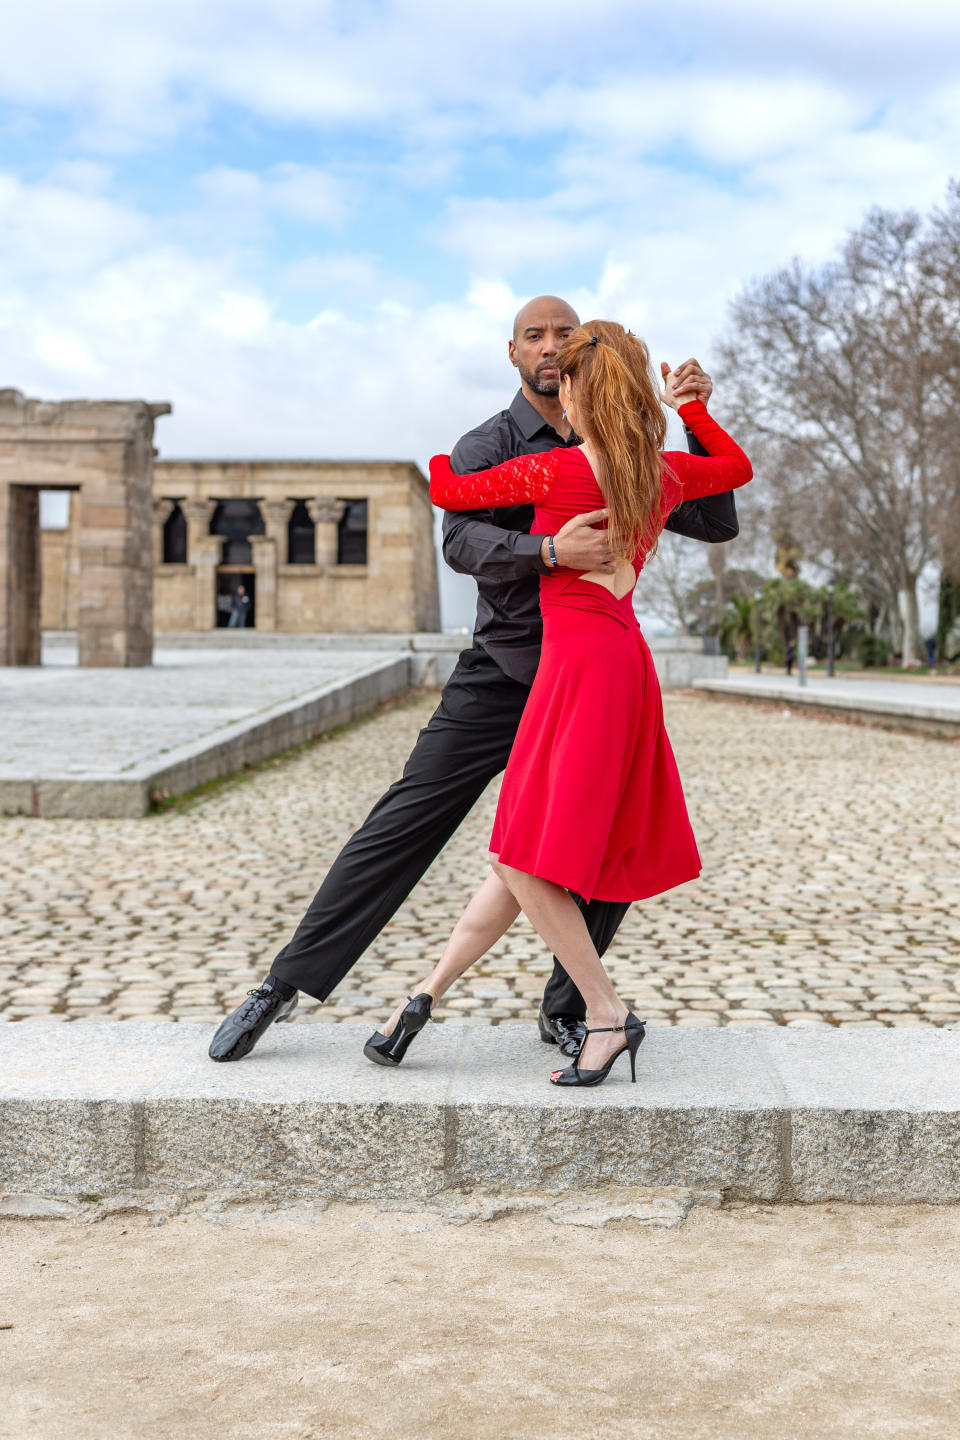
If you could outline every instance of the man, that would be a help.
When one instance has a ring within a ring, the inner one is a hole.
[[[236,592],[232,602],[228,628],[245,628],[247,624],[248,614],[250,606],[250,600],[246,593],[245,587],[242,583],[237,586]]]
[[[445,515],[443,555],[453,569],[475,576],[479,592],[474,644],[461,654],[433,716],[419,736],[400,779],[386,792],[335,860],[290,942],[279,952],[265,981],[218,1028],[208,1052],[218,1062],[246,1056],[270,1023],[291,1018],[300,989],[324,1001],[387,923],[494,777],[504,769],[538,663],[542,630],[539,606],[539,577],[554,565],[547,537],[530,536],[532,505]],[[521,390],[507,408],[460,439],[452,454],[453,468],[464,474],[519,456],[578,443],[562,415],[556,357],[562,342],[580,322],[570,305],[554,296],[531,300],[518,314],[507,351],[521,378]],[[578,1053],[585,1028],[583,999],[556,962],[538,1018],[541,1037],[572,1057]],[[603,530],[593,529],[603,511],[572,519],[552,539],[557,566],[581,571],[613,567]],[[727,541],[739,533],[734,502],[728,494],[689,502],[675,510],[666,528],[709,542]],[[596,901],[583,905],[589,929],[600,955],[605,951],[629,906]],[[678,369],[678,392],[708,400],[713,384],[694,359]]]

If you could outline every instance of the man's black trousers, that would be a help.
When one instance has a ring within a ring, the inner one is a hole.
[[[326,999],[393,916],[491,781],[505,767],[530,688],[506,675],[481,647],[464,650],[441,696],[440,705],[420,734],[400,778],[377,803],[333,863],[290,942],[277,954],[270,973],[320,1000]],[[585,1017],[584,999],[557,961],[543,997],[547,1015]],[[597,952],[604,954],[628,908],[627,904],[601,901],[581,902]]]

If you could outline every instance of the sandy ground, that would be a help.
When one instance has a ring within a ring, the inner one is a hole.
[[[166,1440],[311,1440],[315,1437],[409,1437],[413,1440],[618,1436],[720,1440],[960,1436],[960,1210],[953,1208],[756,1208],[694,1211],[677,1230],[646,1229],[632,1222],[597,1230],[559,1226],[542,1214],[455,1226],[426,1211],[381,1213],[369,1206],[338,1204],[308,1220],[291,1214],[218,1223],[189,1214],[156,1226],[148,1217],[117,1216],[98,1224],[9,1221],[0,1224],[0,1327],[0,1427],[4,1440]]]

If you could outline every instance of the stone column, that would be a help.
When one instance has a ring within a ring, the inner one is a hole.
[[[192,498],[181,501],[181,508],[187,520],[187,561],[194,566],[195,580],[193,627],[194,631],[207,631],[216,628],[216,571],[220,560],[222,540],[209,534],[209,525],[217,503],[214,499]]]
[[[256,577],[256,601],[255,628],[267,632],[272,632],[276,630],[277,570],[277,541],[269,536],[251,536],[250,540]]]
[[[305,503],[309,515],[316,527],[316,562],[318,569],[325,570],[335,567],[337,563],[338,547],[338,526],[345,509],[344,501],[325,499],[307,499]]]
[[[296,501],[288,499],[281,500],[265,500],[260,502],[260,509],[265,521],[266,537],[275,542],[277,559],[278,563],[285,563],[288,558],[288,526]]]

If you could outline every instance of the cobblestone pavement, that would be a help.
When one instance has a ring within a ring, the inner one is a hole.
[[[960,1025],[960,746],[927,739],[674,694],[666,697],[667,716],[704,861],[702,880],[633,908],[608,959],[616,984],[639,1013],[660,1024]],[[218,1019],[265,973],[342,842],[398,771],[437,697],[422,694],[184,808],[137,821],[0,819],[0,1018]],[[494,785],[398,915],[325,1006],[301,1003],[301,1020],[381,1019],[435,958],[471,889],[482,879],[496,790]],[[500,1023],[534,1018],[550,961],[524,920],[456,987],[437,1016]]]

